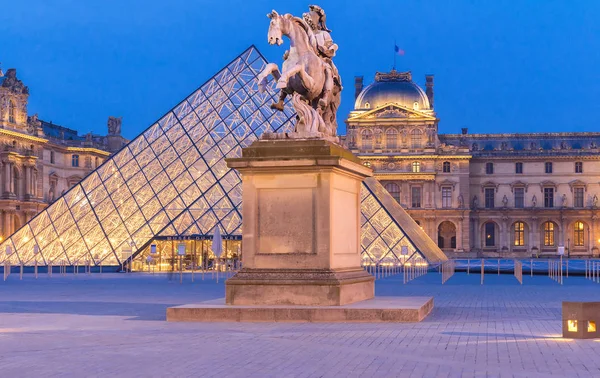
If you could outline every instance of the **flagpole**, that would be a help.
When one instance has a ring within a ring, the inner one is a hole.
[[[394,40],[394,61],[393,70],[395,70],[396,64],[396,56],[397,54],[396,49],[397,43],[396,45],[396,40]]]

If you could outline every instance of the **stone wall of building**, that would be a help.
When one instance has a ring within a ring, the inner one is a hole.
[[[421,97],[422,90],[413,82],[410,73],[386,75],[387,81],[401,80],[402,85],[377,84],[357,87],[355,108],[346,121],[348,134],[341,139],[354,153],[375,170],[375,175],[409,213],[445,252],[458,256],[529,257],[533,255],[556,255],[558,246],[566,246],[569,254],[585,256],[598,255],[600,232],[597,219],[598,201],[600,194],[600,133],[469,134],[466,128],[459,134],[437,134],[439,120],[433,109],[413,106]],[[433,104],[433,76],[427,76],[429,103]],[[382,91],[386,102],[380,101]]]
[[[108,137],[92,134],[81,136],[74,130],[39,120],[37,114],[29,117],[27,109],[29,90],[17,76],[15,69],[8,69],[5,76],[0,70],[0,241],[10,235],[104,161],[114,151],[124,145],[126,141],[120,134],[120,120],[117,134],[111,135],[111,144],[112,150],[108,148]]]

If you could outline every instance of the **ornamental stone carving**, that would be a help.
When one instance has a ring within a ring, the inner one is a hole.
[[[283,111],[285,99],[289,94],[292,98],[292,103],[297,115],[297,120],[294,133],[283,135],[287,138],[321,138],[338,142],[336,112],[341,100],[340,94],[342,89],[341,79],[337,69],[332,60],[338,48],[331,38],[330,31],[325,25],[326,17],[324,10],[319,6],[311,5],[301,19],[290,14],[280,15],[274,10],[267,15],[270,20],[268,39],[269,44],[282,45],[284,35],[290,39],[290,49],[285,52],[281,72],[276,63],[269,63],[258,77],[260,92],[265,90],[268,76],[272,75],[277,81],[277,87],[280,91],[279,101],[271,105],[272,109]],[[280,138],[281,135],[266,133],[263,138]]]

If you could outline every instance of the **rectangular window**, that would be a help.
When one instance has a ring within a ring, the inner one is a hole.
[[[518,174],[522,174],[523,172],[523,163],[521,162],[517,162],[515,165],[515,173]]]
[[[54,151],[50,151],[50,163],[53,164],[55,163],[55,155]]]
[[[574,228],[574,245],[580,247],[584,246],[584,224],[579,221],[575,223]]]
[[[583,173],[583,163],[581,162],[575,162],[575,173]]]
[[[493,174],[494,172],[494,168],[493,163],[489,162],[487,163],[486,164],[486,174]]]
[[[524,188],[514,188],[514,198],[515,208],[524,208]]]
[[[494,195],[495,189],[493,188],[485,188],[485,208],[492,209],[490,208],[494,208]]]
[[[452,188],[450,187],[443,187],[442,190],[442,207],[445,208],[451,208],[452,206]]]
[[[421,208],[421,187],[417,187],[415,186],[411,188],[412,200],[412,207],[415,208]]]
[[[79,167],[79,155],[72,155],[72,167]]]
[[[574,188],[574,207],[584,207],[584,188],[578,187],[576,188]]]
[[[485,224],[485,243],[486,247],[491,247],[495,246],[495,227],[494,223],[490,222],[489,222]]]
[[[544,246],[554,246],[555,241],[554,238],[554,223],[550,222],[546,222],[544,225]]]
[[[517,246],[523,246],[525,245],[524,240],[524,223],[522,222],[516,222],[514,225],[514,245]]]
[[[553,208],[554,206],[554,188],[544,188],[544,207],[549,208]]]
[[[545,173],[547,174],[551,174],[552,172],[552,162],[546,162],[545,165]]]

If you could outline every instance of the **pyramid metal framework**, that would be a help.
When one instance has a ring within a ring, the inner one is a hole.
[[[131,250],[134,258],[157,236],[196,235],[210,235],[218,223],[225,236],[241,235],[241,181],[237,172],[226,167],[225,157],[241,157],[241,149],[259,138],[263,132],[292,131],[295,117],[291,106],[286,106],[284,112],[272,111],[269,106],[277,97],[274,80],[269,81],[266,93],[259,93],[257,77],[267,62],[255,47],[251,46],[184,100],[3,242],[0,246],[0,263],[32,265],[37,260],[38,264],[56,263],[61,260],[69,264],[82,264],[87,261],[104,265],[122,265],[121,251]],[[426,257],[402,230],[401,226],[383,208],[375,193],[365,185],[362,191],[362,238],[363,258],[371,262],[397,261],[408,258],[400,255],[401,245],[407,245],[412,256]],[[35,245],[40,254],[33,254]]]

